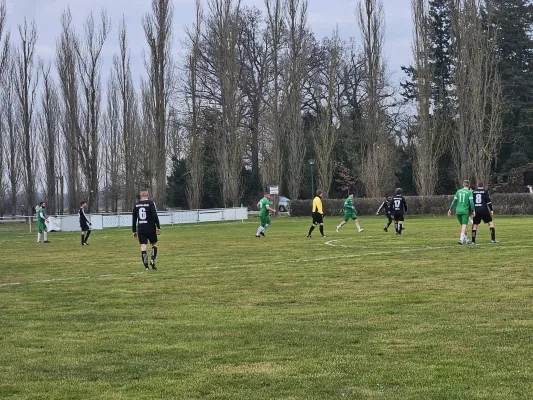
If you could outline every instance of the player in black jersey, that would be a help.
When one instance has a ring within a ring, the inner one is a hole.
[[[494,222],[492,218],[494,214],[491,198],[489,192],[484,189],[483,183],[479,182],[477,185],[478,188],[473,191],[473,197],[475,210],[475,214],[473,218],[472,231],[472,244],[476,245],[477,230],[481,221],[489,225],[491,236],[491,243],[499,243],[496,239]]]
[[[158,236],[161,232],[161,229],[156,207],[154,202],[148,199],[148,192],[143,190],[140,194],[140,201],[135,204],[132,214],[132,229],[134,237],[138,239],[141,246],[142,260],[146,270],[149,270],[147,252],[147,247],[148,241],[152,246],[150,264],[153,270],[157,269],[155,262],[157,255],[157,250]]]
[[[391,200],[393,218],[395,223],[396,234],[400,236],[403,229],[404,215],[408,210],[407,203],[405,199],[402,195],[402,189],[398,187],[395,191],[396,195],[392,197],[392,202]]]
[[[382,210],[385,210],[385,215],[388,219],[388,223],[386,225],[383,229],[386,232],[388,232],[388,228],[392,223],[393,219],[392,212],[392,198],[391,196],[387,196],[376,212],[376,216],[380,214]]]
[[[84,246],[90,245],[87,242],[91,232],[91,224],[85,212],[87,204],[84,200],[80,204],[80,209],[78,210],[80,227],[82,232],[81,239],[81,245]]]

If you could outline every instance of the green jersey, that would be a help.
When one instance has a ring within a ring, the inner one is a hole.
[[[456,204],[456,214],[462,215],[470,213],[470,210],[473,210],[473,195],[471,190],[463,188],[456,192],[451,208]]]
[[[354,200],[355,199],[348,197],[345,202],[344,205],[344,211],[346,212],[350,212],[354,211]]]
[[[258,204],[258,205],[260,209],[260,216],[263,217],[267,216],[269,215],[269,211],[267,208],[270,204],[269,200],[266,198],[262,198]]]
[[[45,224],[46,217],[46,213],[44,209],[45,208],[40,207],[39,208],[37,211],[37,220],[38,224]]]

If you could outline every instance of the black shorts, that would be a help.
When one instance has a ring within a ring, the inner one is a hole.
[[[394,213],[393,215],[393,219],[398,222],[403,222],[404,220],[404,214],[402,213]]]
[[[148,244],[149,241],[151,243],[149,244],[154,244],[158,242],[157,233],[155,232],[152,232],[148,233],[138,233],[138,240],[141,245],[145,244],[144,245]]]
[[[475,225],[479,225],[482,220],[485,224],[492,222],[493,221],[492,217],[489,212],[488,214],[487,212],[479,213],[476,212],[476,214],[473,218],[473,224]]]
[[[390,213],[386,213],[385,216],[390,220],[392,220],[393,219],[393,215]]]
[[[322,214],[315,212],[313,213],[312,214],[313,224],[322,224],[323,222],[323,214]]]
[[[82,232],[86,232],[90,230],[90,228],[88,224],[84,223],[81,223],[83,224],[80,224],[81,230]]]

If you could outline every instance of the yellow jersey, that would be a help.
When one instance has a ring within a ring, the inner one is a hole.
[[[313,208],[312,213],[316,212],[320,214],[323,214],[322,201],[322,199],[318,196],[316,196],[313,201]]]

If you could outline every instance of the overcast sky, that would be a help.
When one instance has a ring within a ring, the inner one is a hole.
[[[38,53],[45,61],[55,57],[55,44],[60,32],[60,16],[63,10],[70,6],[76,30],[81,33],[86,15],[92,10],[98,15],[101,9],[105,8],[112,22],[112,31],[104,50],[104,71],[109,71],[111,57],[117,50],[117,29],[124,14],[127,23],[130,45],[132,53],[131,61],[134,74],[138,75],[143,72],[142,50],[145,44],[141,21],[142,16],[150,11],[151,0],[7,0],[8,16],[8,26],[11,30],[12,38],[18,40],[17,25],[23,22],[25,17],[29,20],[35,19],[38,30]],[[388,62],[389,71],[396,82],[403,78],[399,66],[409,64],[411,57],[411,27],[410,0],[383,0],[386,20],[385,55]],[[359,0],[309,0],[309,23],[317,38],[330,36],[337,23],[342,38],[358,37],[358,27],[354,11]],[[174,42],[175,52],[179,54],[184,32],[184,27],[190,25],[194,20],[194,0],[173,0],[175,18],[174,33],[175,37]],[[262,8],[265,0],[242,0],[242,4]]]

